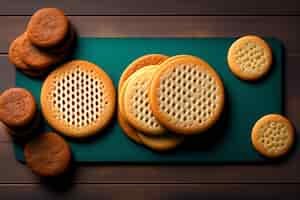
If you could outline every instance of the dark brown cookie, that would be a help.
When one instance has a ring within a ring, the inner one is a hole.
[[[68,18],[63,14],[65,13],[61,10],[56,8],[44,8],[35,12],[31,18],[29,22],[27,27],[28,35],[29,38],[32,43],[37,46],[46,48],[55,46],[62,42],[66,36],[68,31],[68,25],[69,27]]]
[[[45,133],[38,136],[25,145],[24,153],[26,162],[33,172],[41,176],[57,176],[63,174],[68,168],[70,164],[71,158],[71,154],[70,147],[62,137],[55,133],[49,132],[50,133]]]
[[[21,57],[24,62],[32,68],[38,70],[45,69],[52,65],[57,63],[63,59],[63,55],[60,54],[60,55],[48,52],[44,50],[38,48],[33,45],[28,38],[29,37],[25,37],[21,45],[20,52],[21,50]]]
[[[35,115],[37,108],[35,100],[31,93],[27,90],[22,88],[10,88],[3,92],[0,96],[0,120],[10,127],[17,127],[24,126],[31,122]]]
[[[24,33],[23,34],[17,37],[10,45],[8,55],[9,61],[13,64],[19,69],[25,70],[29,69],[29,66],[25,63],[24,62],[21,57],[21,53],[20,49],[24,39],[26,37]]]

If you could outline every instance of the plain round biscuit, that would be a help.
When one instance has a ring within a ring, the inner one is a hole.
[[[144,145],[156,151],[167,151],[173,149],[177,147],[184,141],[184,137],[168,133],[164,133],[163,135],[148,135],[138,132],[138,135]]]
[[[37,46],[46,48],[55,46],[62,42],[66,36],[68,31],[69,24],[68,19],[64,14],[62,10],[55,8],[42,8],[35,12],[31,18],[27,26],[28,36],[30,40],[33,44]]]
[[[100,67],[90,62],[79,60],[73,60],[61,66],[48,75],[48,76],[44,82],[41,91],[41,106],[43,115],[49,124],[58,131],[67,136],[74,137],[86,137],[97,133],[107,126],[113,116],[115,108],[116,95],[112,80],[110,78]]]
[[[37,110],[37,108],[35,100],[32,94],[27,90],[23,88],[10,88],[1,93],[0,98],[0,120],[4,122],[7,125],[11,127],[17,127],[24,126],[31,122],[35,115]]]
[[[55,64],[59,62],[63,59],[65,55],[61,54],[56,54],[48,52],[44,50],[42,50],[36,47],[29,41],[28,37],[25,37],[21,45],[20,52],[21,50],[21,58],[27,65],[33,69],[40,70],[46,69],[50,66]]]
[[[253,35],[248,35],[250,36],[245,36],[240,38],[233,43],[229,49],[227,58],[229,67],[233,74],[234,74],[241,79],[246,80],[256,80],[266,75],[269,70],[270,70],[272,62],[272,53],[271,49],[267,43],[261,38]]]
[[[21,49],[20,51],[21,45],[22,44],[25,37],[26,37],[24,33],[23,34],[17,37],[10,45],[8,55],[9,61],[13,64],[19,69],[25,70],[29,69],[28,65],[27,64],[23,62],[21,54]]]
[[[216,123],[220,116],[223,109],[225,96],[224,91],[223,84],[219,76],[209,64],[199,58],[192,56],[183,56],[161,65],[161,66],[158,72],[154,75],[150,89],[150,104],[152,112],[158,121],[166,128],[176,133],[186,135],[193,134],[197,134],[205,131]],[[163,82],[169,84],[162,87],[160,87]],[[164,96],[160,97],[161,92]]]
[[[159,64],[168,58],[169,57],[161,54],[148,54],[138,58],[128,65],[128,66],[123,72],[120,78],[118,88],[118,93],[120,97],[121,90],[126,80],[137,70],[149,65],[154,65]],[[140,143],[142,143],[141,142],[136,132],[137,132],[134,128],[130,126],[130,125],[127,121],[124,116],[119,113],[118,114],[118,118],[120,127],[122,128],[124,133],[130,138],[132,138],[135,142]]]
[[[140,144],[142,143],[137,133],[139,132],[135,129],[135,128],[130,125],[125,117],[124,105],[123,98],[125,90],[126,86],[127,88],[128,80],[130,79],[127,79],[122,85],[122,87],[119,93],[118,100],[118,121],[120,126],[127,136],[134,141]]]
[[[128,79],[127,87],[126,85],[123,98],[123,104],[125,117],[131,126],[140,131],[146,134],[153,135],[159,135],[163,134],[166,130],[160,125],[153,115],[149,104],[149,96],[148,92],[150,87],[152,78],[155,73],[160,67],[159,65],[151,65],[138,70]]]
[[[251,139],[253,146],[258,152],[267,157],[272,158],[279,157],[285,155],[291,148],[294,142],[294,129],[290,121],[286,118],[278,114],[269,114],[264,116],[257,121],[252,129]]]
[[[119,93],[124,82],[135,72],[141,68],[142,68],[149,65],[156,65],[160,64],[168,58],[168,56],[160,54],[148,54],[138,58],[128,65],[128,66],[123,72],[121,76],[119,81],[118,92]]]
[[[41,134],[30,141],[25,145],[24,152],[25,159],[26,163],[33,172],[38,175],[43,176],[57,176],[63,174],[68,168],[70,164],[71,160],[71,151],[69,146],[63,138],[55,133],[50,132],[48,133]]]

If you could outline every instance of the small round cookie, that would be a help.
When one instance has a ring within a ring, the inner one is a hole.
[[[124,115],[129,124],[138,130],[146,134],[153,135],[159,135],[163,134],[166,130],[160,125],[153,115],[149,103],[149,95],[148,95],[151,82],[152,78],[155,73],[160,67],[159,65],[151,65],[140,69],[129,77],[127,85],[124,89],[125,89],[123,97],[124,109]]]
[[[240,38],[233,43],[229,49],[227,58],[229,67],[233,74],[234,74],[241,79],[246,80],[256,80],[264,76],[268,72],[271,67],[272,61],[272,54],[271,49],[267,43],[261,38],[253,35],[248,35],[250,36],[245,36]]]
[[[168,133],[164,133],[163,135],[148,135],[138,132],[138,135],[143,144],[153,150],[160,151],[167,151],[175,148],[181,144],[184,140],[184,137]]]
[[[25,63],[30,67],[33,69],[40,70],[46,69],[50,66],[57,63],[63,59],[65,55],[61,54],[56,54],[45,51],[40,49],[36,47],[29,41],[28,37],[25,37],[21,45],[20,51],[21,53],[21,58],[23,61]]]
[[[168,56],[160,54],[148,54],[138,58],[128,65],[128,66],[124,71],[121,76],[119,81],[118,92],[119,93],[124,82],[135,72],[139,69],[150,65],[158,65],[160,64],[168,58]]]
[[[10,127],[17,127],[24,126],[31,122],[35,115],[37,110],[37,108],[35,100],[33,96],[28,90],[21,88],[12,88],[5,90],[0,96],[0,120]]]
[[[20,49],[24,39],[25,39],[25,35],[23,32],[23,34],[17,37],[10,45],[8,55],[9,61],[17,67],[18,69],[25,70],[29,69],[28,65],[25,63],[23,61],[21,57],[21,53]]]
[[[108,124],[112,117],[115,109],[115,91],[112,80],[110,78],[99,66],[89,62],[81,60],[73,60],[59,67],[48,75],[42,86],[40,99],[42,111],[44,117],[50,125],[58,131],[67,136],[78,138],[79,137],[86,137],[100,132]]]
[[[294,140],[294,129],[290,121],[286,118],[280,115],[276,114],[268,114],[259,119],[255,124],[252,130],[251,140],[254,147],[258,152],[267,157],[272,158],[279,157],[285,155],[291,148],[293,144]]]
[[[26,164],[30,167],[32,171],[38,175],[43,176],[57,176],[63,174],[68,168],[70,164],[71,160],[71,151],[69,146],[63,138],[57,134],[52,132],[41,134],[26,144],[24,149],[24,153]]]
[[[31,18],[28,24],[27,28],[28,36],[30,40],[34,45],[47,48],[55,46],[62,42],[66,36],[68,31],[69,24],[68,19],[64,14],[62,10],[55,8],[42,8],[35,12]]]
[[[222,112],[224,104],[224,91],[223,84],[219,76],[210,65],[201,59],[193,56],[183,56],[161,65],[161,67],[154,75],[150,89],[150,106],[154,116],[164,127],[176,133],[186,135],[193,134],[197,134],[205,131],[213,125],[219,118]]]
[[[119,97],[120,97],[121,89],[123,86],[126,80],[135,72],[139,69],[149,65],[154,65],[162,63],[162,62],[168,58],[169,57],[161,54],[149,54],[141,57],[135,60],[125,69],[120,78],[118,88]],[[119,110],[118,112],[118,118],[119,124],[125,134],[136,142],[141,144],[141,142],[137,134],[137,132],[135,128],[131,127],[129,123],[127,121],[122,114],[119,113]],[[119,102],[120,104],[120,99]]]

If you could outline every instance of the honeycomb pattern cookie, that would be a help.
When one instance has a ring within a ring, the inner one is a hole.
[[[130,124],[138,130],[146,134],[157,135],[162,134],[166,131],[158,122],[153,115],[149,103],[149,96],[148,94],[152,78],[155,72],[159,69],[160,65],[152,65],[143,68],[134,73],[128,80],[127,86],[126,86],[123,98],[124,104],[124,113],[126,118]]]
[[[241,79],[246,80],[255,80],[260,78],[266,74],[270,70],[272,62],[272,53],[270,48],[266,42],[262,39],[256,36],[245,36],[240,38],[233,43],[229,49],[228,54],[228,64],[230,69],[235,75]]]
[[[115,107],[115,92],[113,84],[108,75],[99,67],[86,61],[76,60],[75,61],[71,61],[63,65],[51,73],[44,82],[41,92],[41,105],[43,114],[45,118],[52,127],[64,134],[71,137],[85,137],[95,134],[103,129],[108,123],[112,117]]]
[[[291,148],[294,141],[294,130],[292,125],[290,121],[284,117],[280,115],[276,114],[270,114],[265,116],[264,116],[256,122],[252,130],[252,136],[251,134],[252,143],[255,149],[260,153],[265,156],[270,158],[279,157],[286,154]]]
[[[150,103],[151,109],[156,119],[165,127],[176,133],[185,135],[201,133],[206,130],[214,124],[220,116],[223,109],[224,101],[224,91],[223,84],[219,76],[212,68],[209,64],[199,58],[192,56],[183,56],[161,65],[161,66],[158,72],[156,72],[153,78],[150,91]]]

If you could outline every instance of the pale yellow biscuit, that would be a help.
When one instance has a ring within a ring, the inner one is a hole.
[[[272,61],[272,54],[271,49],[267,43],[261,38],[253,35],[248,35],[250,36],[245,36],[240,38],[233,43],[229,49],[227,58],[228,60],[228,64],[230,69],[235,75],[241,79],[246,80],[255,80],[260,78],[268,72],[271,67]]]
[[[138,135],[144,145],[154,150],[159,151],[165,151],[173,149],[180,145],[184,140],[184,137],[168,133],[164,133],[163,135],[148,135],[138,132]]]
[[[128,80],[128,82],[124,92],[123,100],[124,104],[124,111],[125,117],[132,126],[138,130],[146,134],[157,135],[164,134],[165,130],[158,122],[153,115],[149,103],[149,89],[151,82],[153,76],[160,66],[158,65],[150,65],[139,70],[134,73]]]
[[[286,118],[280,115],[276,114],[270,114],[265,116],[264,116],[257,121],[254,126],[252,130],[251,140],[254,147],[258,152],[267,157],[273,158],[281,156],[286,154],[291,148],[294,142],[294,129],[290,121]]]
[[[115,109],[115,90],[112,82],[108,75],[98,66],[87,61],[75,60],[67,63],[54,70],[45,80],[41,91],[41,106],[44,117],[51,126],[63,134],[72,137],[86,137],[98,133],[108,124],[112,117]]]
[[[185,135],[201,133],[211,127],[219,118],[223,109],[224,103],[224,91],[223,84],[219,76],[209,64],[199,58],[192,56],[183,56],[161,65],[161,67],[155,74],[152,80],[150,91],[150,107],[156,119],[165,127],[176,133]]]

